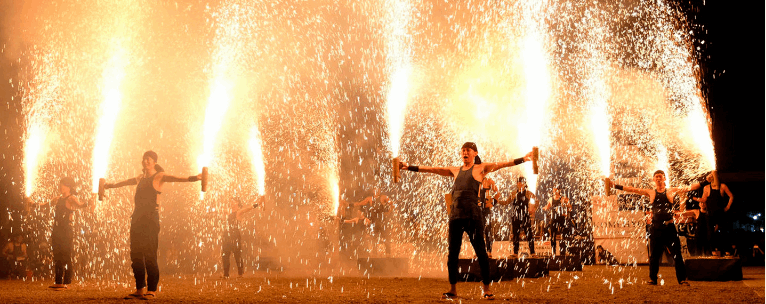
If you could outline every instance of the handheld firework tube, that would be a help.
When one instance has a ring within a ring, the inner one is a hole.
[[[720,182],[719,177],[716,169],[712,171],[713,176],[713,180],[712,185],[715,185],[716,187],[716,188],[720,189]]]
[[[610,196],[611,195],[611,191],[612,185],[611,181],[608,177],[604,179],[605,193],[606,196]]]
[[[452,194],[451,192],[449,193],[445,193],[444,195],[445,197],[446,207],[448,215],[449,215],[451,211]]]
[[[208,167],[203,167],[202,169],[201,186],[201,190],[202,192],[206,192],[207,191],[208,179],[209,174],[208,171]]]
[[[98,200],[102,202],[105,194],[105,187],[106,183],[105,178],[101,178],[99,179],[98,194]]]
[[[398,157],[394,157],[392,161],[393,167],[393,179],[394,183],[398,183],[401,177],[400,172],[400,160]]]
[[[539,150],[537,146],[536,146],[534,147],[533,148],[533,160],[532,158],[533,164],[533,170],[534,174],[538,174],[538,168]]]

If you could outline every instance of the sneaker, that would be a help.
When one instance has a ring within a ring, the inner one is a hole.
[[[658,285],[656,281],[653,281],[649,280],[651,281],[647,281],[642,284],[646,285],[654,286]]]
[[[690,286],[690,283],[689,282],[684,280],[684,281],[679,282],[679,285],[684,286]]]

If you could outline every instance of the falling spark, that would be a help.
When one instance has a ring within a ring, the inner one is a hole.
[[[98,193],[99,179],[104,177],[107,171],[109,159],[109,151],[114,135],[114,128],[120,108],[122,100],[122,93],[120,89],[121,84],[125,76],[125,68],[127,64],[127,60],[125,50],[117,44],[116,51],[107,64],[102,74],[102,92],[103,101],[101,105],[101,113],[98,126],[93,154],[93,158],[92,193]]]
[[[251,128],[250,135],[249,146],[252,157],[252,161],[253,169],[255,174],[256,182],[257,192],[259,196],[263,196],[265,193],[265,168],[260,134],[256,125]]]

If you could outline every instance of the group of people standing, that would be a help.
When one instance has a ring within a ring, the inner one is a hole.
[[[448,225],[448,259],[447,264],[450,289],[442,297],[450,299],[457,297],[458,260],[463,234],[467,233],[481,266],[484,299],[495,298],[490,289],[489,260],[492,253],[492,207],[510,204],[514,256],[518,254],[521,233],[526,236],[531,254],[535,253],[531,214],[535,214],[535,194],[529,191],[524,177],[518,177],[517,187],[509,199],[501,202],[497,185],[487,175],[500,169],[522,164],[533,159],[533,151],[523,157],[504,162],[482,163],[475,143],[467,142],[461,148],[462,165],[451,167],[413,166],[401,161],[398,167],[414,172],[426,172],[453,178]],[[136,185],[130,232],[130,255],[136,290],[124,298],[154,299],[160,278],[157,260],[158,238],[160,229],[159,208],[163,185],[169,182],[195,182],[201,180],[201,175],[181,177],[168,174],[157,164],[158,154],[148,150],[142,157],[143,172],[137,176],[115,183],[105,183],[105,189]],[[650,256],[650,285],[656,285],[660,256],[668,248],[674,257],[679,284],[687,285],[678,235],[673,220],[673,199],[676,194],[704,187],[703,197],[696,199],[700,204],[700,218],[714,231],[719,223],[720,210],[727,210],[731,205],[731,199],[725,207],[721,196],[731,193],[725,185],[714,182],[711,177],[705,182],[682,188],[666,187],[664,171],[656,171],[653,177],[654,189],[644,189],[618,185],[609,185],[617,189],[648,196],[651,202],[652,222],[649,236]],[[59,196],[47,203],[55,208],[53,231],[51,237],[55,267],[55,283],[49,287],[54,290],[65,290],[72,279],[73,232],[71,223],[74,210],[89,207],[77,198],[76,184],[72,178],[66,177],[59,184]],[[391,200],[375,188],[373,195],[359,202],[340,204],[357,210],[353,215],[340,214],[340,234],[360,228],[385,246],[387,256],[391,255],[390,226],[386,222],[392,209]],[[243,273],[239,223],[246,214],[258,207],[258,203],[248,206],[238,202],[233,204],[227,219],[227,228],[224,233],[222,254],[225,278],[229,276],[230,256],[234,256],[240,277]],[[544,209],[550,215],[549,228],[554,254],[558,234],[564,232],[571,209],[568,199],[562,196],[559,189],[553,189],[552,195]],[[362,236],[351,234],[350,238],[358,240]],[[567,249],[562,245],[560,250],[563,255]]]

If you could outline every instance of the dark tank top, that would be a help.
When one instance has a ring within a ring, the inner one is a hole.
[[[458,174],[454,181],[452,193],[452,204],[449,219],[472,219],[481,220],[482,212],[478,205],[479,197],[479,190],[481,186],[480,181],[475,180],[472,174],[475,165],[467,170],[460,169]]]
[[[656,191],[655,190],[656,194],[653,202],[651,208],[653,216],[651,221],[654,223],[662,223],[673,219],[673,205],[667,197],[667,188],[666,191],[661,193]]]
[[[159,209],[158,196],[162,193],[154,189],[153,184],[153,180],[158,172],[151,176],[152,177],[141,178],[137,186],[134,201],[135,205],[133,215],[133,219],[148,215],[157,214]]]
[[[24,257],[24,253],[22,249],[23,249],[22,247],[23,243],[15,244],[17,243],[13,242],[13,253],[14,257],[18,258],[20,257]]]
[[[566,213],[564,207],[561,202],[561,201],[560,197],[557,201],[557,199],[552,199],[551,202],[551,214],[552,218],[557,219],[562,218],[566,216]]]
[[[57,202],[55,207],[54,224],[54,230],[63,229],[63,231],[70,230],[73,211],[66,207],[66,202],[69,196],[65,197],[59,198]]]
[[[718,189],[714,189],[710,185],[710,192],[708,197],[706,201],[707,207],[707,211],[710,213],[716,213],[720,212],[723,208],[722,204],[723,200],[723,195],[722,197],[720,188]]]
[[[241,238],[241,235],[239,227],[239,222],[237,219],[237,213],[236,211],[231,213],[227,216],[227,220],[228,228],[225,236],[232,239],[237,239],[237,240]]]
[[[529,217],[528,207],[529,203],[529,199],[526,194],[527,190],[524,190],[517,193],[512,205],[512,214],[513,218],[518,219],[525,219]]]

